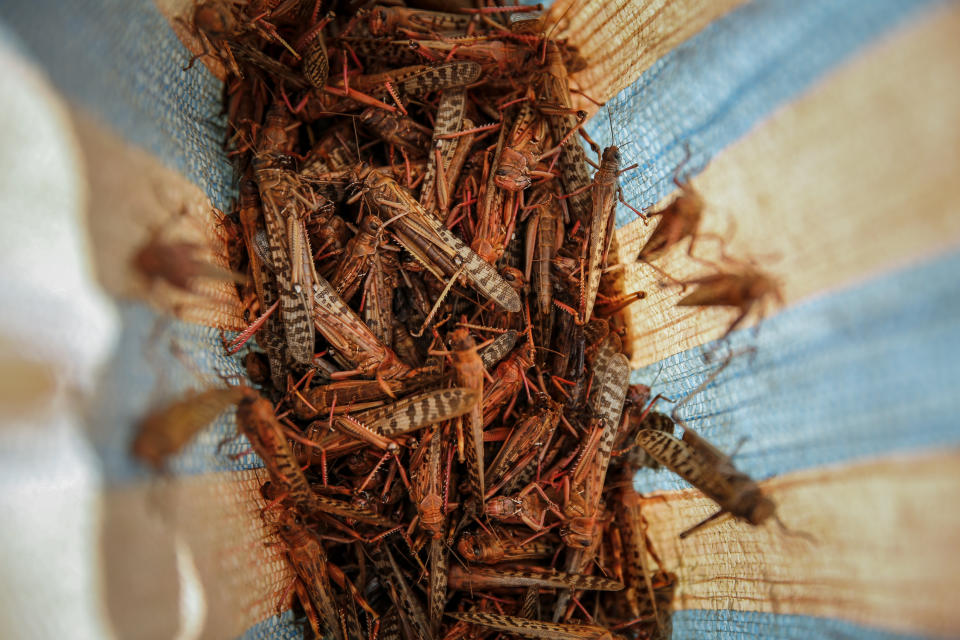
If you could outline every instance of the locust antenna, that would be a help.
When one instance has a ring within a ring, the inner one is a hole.
[[[549,39],[552,35],[554,30],[556,29],[571,10],[577,3],[571,1],[563,12],[556,20],[552,21],[553,23],[550,28],[547,32],[544,37],[545,40]]]
[[[801,538],[812,545],[816,545],[818,541],[816,537],[808,532],[789,528],[784,523],[777,514],[773,514],[773,518],[782,533],[789,536]]]
[[[608,117],[608,121],[611,137],[611,144],[614,145],[616,141],[614,131],[613,124],[612,109],[608,103],[606,107]]]
[[[655,377],[651,382],[649,386],[652,388],[657,382],[661,376],[665,368],[664,364],[661,362],[657,373]]]
[[[351,122],[354,134],[355,140],[356,156],[359,162],[361,159],[361,150],[360,148],[358,132],[356,124],[356,118],[351,118]]]

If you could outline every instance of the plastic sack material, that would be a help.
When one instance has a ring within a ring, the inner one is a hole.
[[[723,353],[752,347],[683,408],[683,417],[726,452],[740,446],[736,464],[765,483],[787,527],[809,534],[813,543],[770,527],[723,523],[681,543],[676,534],[711,511],[710,503],[667,471],[638,475],[634,486],[651,497],[646,512],[652,538],[668,568],[680,577],[672,626],[675,638],[946,637],[960,635],[960,616],[949,601],[959,582],[950,569],[960,557],[960,516],[951,506],[960,496],[958,303],[960,108],[960,11],[956,4],[927,1],[656,0],[652,2],[557,1],[548,8],[556,34],[577,45],[589,66],[573,79],[580,106],[595,113],[587,130],[600,145],[619,144],[633,168],[621,178],[625,198],[638,209],[655,209],[675,190],[674,177],[685,170],[708,204],[704,227],[736,255],[753,256],[782,280],[787,305],[718,344],[731,316],[725,311],[690,314],[673,307],[679,293],[633,259],[651,228],[621,206],[616,244],[627,290],[645,289],[648,299],[628,312],[634,380],[680,400],[710,376]],[[259,515],[259,461],[240,440],[219,446],[236,428],[226,414],[173,461],[169,474],[158,477],[128,455],[138,416],[184,392],[243,377],[238,358],[224,356],[219,333],[242,329],[242,307],[229,287],[213,285],[195,298],[157,289],[130,271],[129,256],[159,227],[213,247],[209,260],[224,262],[222,233],[211,207],[227,210],[234,195],[233,177],[222,147],[221,79],[201,63],[185,72],[192,44],[175,18],[192,10],[190,1],[44,0],[0,4],[0,67],[4,136],[0,137],[3,319],[0,448],[0,638],[299,638],[303,631],[289,610],[277,617],[274,609],[291,576]],[[661,266],[680,278],[697,274],[681,248]]]

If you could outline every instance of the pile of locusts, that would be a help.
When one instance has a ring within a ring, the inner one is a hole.
[[[660,569],[629,482],[636,469],[663,463],[716,500],[723,511],[756,524],[773,514],[773,504],[718,451],[687,429],[682,440],[672,435],[676,418],[651,411],[648,387],[627,384],[630,372],[616,313],[643,293],[620,296],[608,265],[621,161],[617,146],[603,149],[595,174],[577,136],[586,114],[572,110],[568,72],[583,66],[575,51],[550,37],[540,12],[514,7],[439,13],[394,6],[332,7],[315,0],[262,0],[239,5],[222,0],[197,5],[187,26],[227,72],[228,149],[240,179],[238,207],[226,220],[239,239],[231,257],[253,325],[227,347],[234,353],[255,333],[259,349],[244,356],[249,376],[259,388],[236,386],[197,394],[146,418],[133,450],[158,466],[228,405],[237,404],[237,426],[266,466],[263,518],[280,539],[297,578],[292,588],[315,636],[358,639],[494,637],[610,638],[667,636],[674,577]],[[744,314],[774,287],[768,278],[748,270],[702,279],[682,304],[735,306]],[[696,231],[700,201],[688,188],[669,209],[659,212],[659,225],[639,257],[646,262]]]

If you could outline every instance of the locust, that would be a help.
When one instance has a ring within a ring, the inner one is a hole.
[[[193,291],[193,286],[197,279],[204,278],[218,281],[244,283],[247,279],[245,275],[203,260],[199,257],[204,251],[203,246],[193,242],[173,241],[165,242],[157,234],[153,234],[149,241],[137,251],[132,260],[134,268],[151,281],[162,281],[177,289],[188,293]]]
[[[317,331],[324,336],[339,356],[360,375],[369,376],[375,375],[379,379],[388,379],[408,376],[412,370],[400,360],[393,351],[381,342],[337,293],[329,283],[320,276],[316,276],[313,299],[312,319]]]
[[[709,517],[682,532],[679,537],[685,538],[702,527],[727,514],[753,525],[760,525],[771,517],[776,518],[776,506],[772,499],[764,495],[757,483],[734,466],[731,458],[720,451],[680,419],[679,412],[683,405],[713,382],[728,365],[736,354],[731,353],[721,365],[696,389],[674,406],[671,417],[675,423],[683,427],[683,436],[679,438],[667,431],[651,429],[641,429],[636,436],[636,443],[660,464],[667,468],[701,491],[719,505],[720,509]]]
[[[438,33],[453,35],[466,30],[472,20],[469,15],[415,9],[396,6],[378,6],[368,11],[362,10],[357,14],[360,19],[368,21],[370,33],[375,36],[391,35],[398,32],[413,35],[428,35]]]
[[[270,401],[254,393],[243,398],[237,409],[237,430],[248,439],[253,449],[263,461],[274,484],[288,495],[290,503],[301,513],[307,513],[311,510],[314,499],[314,495],[305,476],[302,472],[288,443],[283,427],[274,414],[274,407]]]
[[[421,193],[420,202],[427,211],[433,210],[435,202],[440,199],[440,210],[446,210],[449,203],[449,187],[452,158],[458,147],[458,140],[439,137],[458,132],[464,121],[467,94],[464,88],[450,88],[441,92],[430,147],[433,151],[427,154],[427,168]],[[467,149],[471,141],[467,141]]]
[[[548,316],[551,312],[553,300],[553,284],[551,278],[551,264],[564,234],[562,213],[555,195],[547,191],[541,194],[542,201],[537,207],[537,214],[529,218],[526,248],[527,258],[527,281],[531,280],[536,294],[537,308],[541,316]]]
[[[348,182],[348,170],[359,161],[356,151],[349,141],[353,134],[351,123],[343,122],[326,131],[313,145],[307,154],[298,174],[313,190],[331,201],[338,202],[344,199]]]
[[[515,520],[538,532],[544,530],[548,512],[563,520],[565,516],[536,483],[531,483],[516,495],[512,496],[496,496],[487,500],[484,506],[484,514],[493,519],[509,521]]]
[[[442,436],[440,428],[435,426],[431,433],[426,460],[420,465],[420,469],[416,476],[415,489],[417,509],[420,516],[420,526],[429,532],[433,538],[442,538],[444,520],[443,503],[441,495],[441,466]]]
[[[314,516],[319,513],[334,515],[347,520],[353,520],[389,529],[397,524],[381,515],[368,509],[358,507],[348,502],[317,493],[318,487],[310,486],[315,495],[310,498],[310,515]],[[274,503],[290,504],[288,491],[282,485],[274,484],[273,481],[268,481],[261,486],[261,494],[266,499]]]
[[[379,231],[382,223],[375,215],[364,218],[358,231],[345,247],[345,256],[339,263],[336,271],[330,283],[343,300],[350,300],[360,287],[373,259],[376,255],[379,247]]]
[[[485,498],[485,479],[483,441],[483,407],[480,401],[483,395],[485,369],[475,343],[468,330],[461,328],[454,331],[450,337],[451,350],[449,354],[452,360],[458,383],[464,387],[475,391],[477,400],[470,409],[465,430],[465,445],[467,466],[472,489],[476,498],[482,503]]]
[[[500,164],[500,158],[508,139],[508,130],[502,126],[493,155],[492,162],[484,162],[484,184],[479,196],[477,231],[471,246],[483,260],[493,264],[500,258],[504,251],[509,235],[508,228],[512,226],[510,221],[514,213],[514,194],[506,194],[496,183],[496,171],[491,168],[491,164],[495,167]]]
[[[687,253],[692,255],[704,206],[703,198],[686,182],[675,181],[681,192],[673,201],[662,210],[647,214],[647,218],[658,217],[658,222],[652,233],[638,252],[637,261],[648,262],[658,259],[669,249],[686,238],[690,238]]]
[[[754,308],[759,307],[761,318],[765,314],[767,302],[772,298],[780,305],[784,304],[783,297],[776,280],[747,264],[743,264],[735,271],[720,272],[686,281],[682,285],[696,287],[693,291],[678,301],[676,306],[718,306],[735,308],[739,313],[727,327],[722,338],[726,338],[740,325]]]
[[[668,637],[661,609],[669,604],[677,577],[658,568],[655,572],[650,565],[650,558],[661,568],[662,563],[654,549],[647,533],[647,525],[642,512],[642,498],[630,489],[626,489],[621,492],[621,499],[618,503],[618,519],[617,526],[614,530],[622,533],[622,547],[626,552],[626,587],[624,595],[633,618],[653,616],[661,635]]]
[[[532,451],[536,451],[545,446],[551,438],[560,418],[560,407],[545,394],[541,394],[533,412],[515,426],[510,436],[500,449],[487,471],[485,485],[494,488],[503,480],[509,471],[515,474],[519,473],[536,458],[528,456],[522,464],[517,464],[524,455]]]
[[[260,191],[263,210],[263,218],[269,244],[269,265],[276,279],[280,295],[280,305],[289,357],[298,364],[309,364],[312,358],[314,339],[312,316],[314,287],[317,277],[304,224],[308,207],[314,206],[304,194],[298,192],[298,186],[292,173],[284,167],[282,157],[290,148],[289,120],[280,106],[275,104],[268,116],[266,126],[262,129],[258,153],[255,164],[255,174]]]
[[[431,637],[428,619],[418,599],[404,577],[393,556],[386,545],[382,545],[374,557],[374,561],[382,577],[391,587],[390,592],[400,616],[403,625],[419,638],[426,638]]]
[[[474,390],[463,388],[450,388],[431,391],[409,396],[392,404],[362,411],[350,416],[336,415],[331,422],[347,434],[335,434],[321,438],[311,446],[323,450],[351,449],[347,442],[347,436],[353,436],[376,444],[380,448],[395,451],[391,438],[407,434],[432,424],[460,416],[469,411],[479,397]]]
[[[266,237],[263,228],[263,216],[257,185],[250,171],[241,184],[238,214],[248,255],[249,268],[260,305],[263,310],[269,309],[279,302],[279,295],[275,279],[270,277],[269,268],[268,248],[262,247],[259,239]],[[272,314],[265,319],[264,330],[259,341],[268,354],[271,378],[275,387],[279,388],[283,386],[287,359],[286,342],[281,336],[282,326],[278,316]]]
[[[278,524],[278,530],[287,547],[287,556],[296,573],[305,597],[306,604],[321,615],[327,628],[332,631],[338,640],[345,640],[346,636],[341,627],[340,617],[327,570],[327,557],[322,544],[313,536],[294,513],[285,510]],[[314,631],[319,637],[321,633],[315,624]]]
[[[393,523],[376,515],[353,509],[313,492],[288,443],[283,427],[274,415],[272,403],[254,393],[245,395],[237,408],[237,431],[247,437],[255,451],[264,462],[276,492],[301,515],[327,512],[365,521],[390,528]]]
[[[588,403],[596,416],[600,434],[595,439],[595,454],[589,442],[583,450],[589,454],[583,455],[573,471],[572,488],[583,496],[582,513],[577,514],[578,509],[571,512],[586,518],[593,518],[597,511],[597,504],[600,499],[626,395],[629,375],[629,363],[624,355],[619,352],[618,341],[610,335],[600,346],[594,358],[594,388]],[[579,540],[574,546],[590,546]]]
[[[358,120],[386,143],[409,151],[422,156],[430,144],[432,131],[409,117],[375,108],[369,107],[360,114]]]
[[[586,281],[582,311],[582,321],[586,322],[591,318],[599,287],[601,274],[612,239],[615,211],[616,198],[619,188],[618,182],[621,160],[618,147],[610,146],[603,150],[600,166],[591,185],[592,205],[590,220],[589,244]]]
[[[758,485],[748,476],[734,467],[729,457],[718,450],[711,444],[685,425],[682,439],[662,431],[642,430],[637,434],[637,443],[654,459],[700,490],[720,506],[720,510],[705,520],[680,533],[680,538],[685,538],[706,524],[727,513],[753,525],[759,525],[775,514],[775,503],[763,494]]]
[[[428,425],[437,423],[464,415],[476,405],[480,395],[475,388],[465,386],[430,391],[407,397],[386,407],[369,410],[358,414],[358,418],[385,435],[392,436],[406,434]]]
[[[444,539],[445,507],[441,492],[441,458],[443,446],[441,428],[437,425],[430,435],[427,456],[420,466],[415,482],[415,498],[420,521],[420,526],[431,534],[428,557],[430,570],[428,596],[428,612],[432,634],[436,636],[439,630],[446,598],[448,562],[446,543]]]
[[[518,570],[500,569],[474,566],[466,569],[459,566],[451,566],[448,583],[451,589],[460,590],[535,586],[545,588],[572,588],[602,591],[618,591],[624,588],[623,584],[615,580],[596,576],[572,574],[551,570]]]
[[[576,624],[564,624],[538,621],[516,616],[480,612],[478,613],[454,613],[450,615],[456,619],[476,625],[528,638],[545,638],[559,640],[617,640],[624,637],[612,633],[606,628],[598,625]]]
[[[433,91],[468,85],[477,80],[481,71],[480,64],[468,61],[455,61],[431,66],[425,65],[413,65],[378,74],[361,75],[350,79],[349,86],[355,92],[371,93],[381,97],[387,95],[386,83],[390,83],[400,97],[421,97]],[[345,86],[338,81],[334,83],[329,83],[327,89],[336,88],[341,89]]]
[[[517,347],[497,365],[492,376],[493,382],[485,386],[483,400],[484,427],[489,426],[523,386],[526,373],[533,365],[533,356],[528,345],[524,344]]]
[[[394,235],[401,244],[410,251],[435,275],[442,280],[462,269],[465,279],[480,292],[508,311],[518,313],[521,309],[520,298],[491,265],[485,262],[444,227],[390,177],[369,167],[361,166],[353,171],[353,183],[363,186],[359,194],[370,208],[381,213],[385,218],[396,219]]]
[[[398,284],[398,262],[394,251],[379,250],[371,255],[366,279],[363,286],[363,319],[377,338],[385,345],[394,349],[405,364],[415,367],[422,364],[416,354],[416,345],[397,345],[401,341],[394,336],[401,324],[396,321],[393,307],[395,290]]]
[[[253,391],[246,386],[234,386],[190,393],[168,405],[147,415],[141,422],[138,428],[138,433],[131,448],[135,455],[156,468],[161,468],[167,459],[181,450],[198,432],[206,427],[227,409],[235,405]]]
[[[511,537],[502,530],[499,535],[480,530],[475,532],[467,531],[462,534],[456,548],[461,556],[473,563],[494,564],[550,557],[555,549],[552,541],[543,538],[526,542]]]
[[[200,40],[202,52],[192,57],[185,69],[190,69],[198,59],[211,56],[216,58],[233,73],[238,76],[242,74],[233,50],[237,38],[242,35],[244,30],[238,23],[237,17],[229,4],[216,2],[200,2],[195,5],[192,17],[188,22],[179,17],[178,21]]]
[[[534,168],[541,157],[543,141],[547,138],[547,123],[535,113],[530,101],[532,96],[528,96],[528,100],[521,104],[510,131],[506,135],[504,147],[500,152],[496,167],[493,172],[493,181],[497,187],[515,192],[524,190],[531,185]],[[552,173],[545,176],[552,177]]]
[[[368,380],[343,380],[315,386],[294,399],[293,409],[298,419],[311,420],[332,411],[336,412],[355,411],[371,408],[381,405],[388,400],[404,391],[416,390],[417,384],[394,380],[384,381]]]
[[[559,45],[548,40],[545,44],[547,65],[542,75],[542,86],[543,100],[559,108],[552,114],[547,114],[553,137],[558,140],[562,139],[566,133],[576,127],[569,85],[568,71]],[[581,144],[570,144],[560,147],[558,162],[561,180],[565,193],[570,194],[571,219],[586,223],[590,218],[590,198],[585,192],[590,182],[586,155]]]
[[[659,395],[650,400],[650,388],[645,385],[631,385],[627,393],[627,398],[622,415],[614,451],[612,455],[618,457],[638,448],[635,441],[638,432],[645,429],[661,431],[673,434],[675,429],[675,424],[670,416],[653,410],[657,403],[663,396]],[[658,463],[641,449],[640,449],[629,463],[633,467],[644,467],[658,468]],[[630,446],[623,448],[628,442]]]

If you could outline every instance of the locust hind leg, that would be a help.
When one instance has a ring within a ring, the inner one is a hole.
[[[679,539],[684,539],[704,527],[712,523],[725,515],[729,515],[728,511],[721,509],[689,528],[679,534]]]

